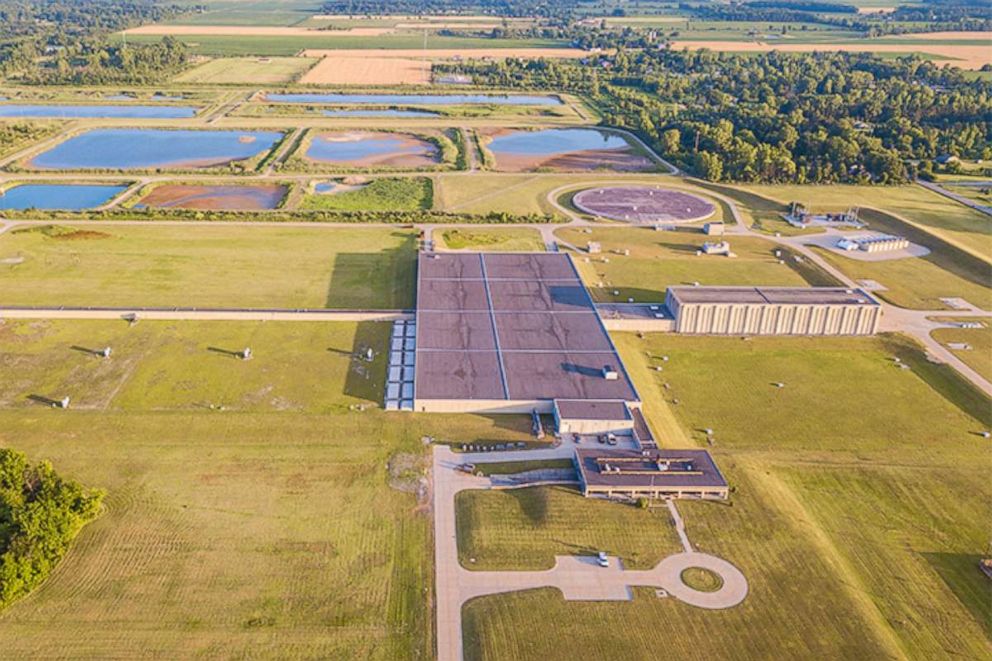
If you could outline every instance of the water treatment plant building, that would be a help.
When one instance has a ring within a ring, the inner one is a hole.
[[[678,333],[724,335],[870,335],[877,332],[882,306],[862,289],[824,287],[804,288],[780,287],[715,287],[672,287],[668,289],[665,305],[674,320],[674,331]]]
[[[640,403],[638,395],[590,297],[567,253],[427,253],[419,255],[413,393],[413,411],[439,412],[510,413],[552,413],[554,400],[589,400]]]

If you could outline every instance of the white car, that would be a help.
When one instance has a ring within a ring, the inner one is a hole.
[[[609,559],[605,551],[599,552],[597,557],[598,563],[601,567],[609,567],[610,565]]]

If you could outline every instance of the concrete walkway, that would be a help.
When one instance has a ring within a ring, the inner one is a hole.
[[[226,308],[140,307],[131,308],[121,307],[79,307],[1,306],[0,319],[107,319],[126,320],[132,318],[145,320],[236,321],[303,321],[348,322],[409,320],[414,318],[414,312],[406,310],[346,310],[324,309],[280,309]]]
[[[440,661],[460,661],[463,657],[462,626],[462,609],[466,602],[479,596],[548,587],[558,589],[566,600],[595,601],[628,601],[633,599],[633,587],[653,587],[694,606],[710,609],[730,608],[742,602],[747,595],[748,585],[742,573],[729,562],[713,556],[693,551],[674,503],[668,504],[686,552],[669,556],[650,570],[626,570],[619,558],[610,557],[609,567],[601,567],[594,556],[556,556],[554,568],[544,571],[472,571],[461,567],[458,557],[455,495],[464,489],[493,489],[490,479],[468,475],[457,470],[457,466],[464,462],[531,460],[570,457],[575,450],[571,444],[564,444],[549,450],[456,454],[446,446],[435,446],[433,450],[433,486],[434,494],[437,657]],[[682,583],[681,573],[689,567],[702,567],[722,577],[722,586],[714,592],[697,591]]]

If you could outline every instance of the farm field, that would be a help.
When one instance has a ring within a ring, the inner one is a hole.
[[[579,253],[573,255],[580,274],[596,300],[625,302],[631,297],[637,302],[663,302],[667,286],[699,283],[705,285],[762,285],[805,286],[807,281],[790,260],[781,265],[774,253],[776,245],[766,240],[748,237],[731,237],[731,247],[737,257],[695,254],[709,238],[696,229],[687,228],[676,231],[659,232],[650,227],[604,228],[587,229],[562,228],[556,231],[556,237],[568,244],[583,251],[589,241],[601,243],[602,254],[585,256]],[[629,249],[630,255],[619,254]]]
[[[0,363],[5,374],[15,371],[19,378],[0,382],[0,444],[52,462],[64,475],[107,490],[106,511],[80,535],[63,564],[39,590],[4,611],[0,642],[6,654],[17,658],[258,655],[388,659],[425,658],[431,655],[430,585],[430,519],[419,510],[405,473],[386,469],[390,461],[416,467],[425,453],[419,437],[525,439],[526,427],[475,416],[401,416],[349,409],[355,402],[374,408],[380,399],[389,324],[242,322],[144,322],[132,327],[120,321],[8,321],[0,327]],[[56,391],[76,394],[71,410],[60,411],[25,400],[26,394]],[[236,347],[250,343],[257,352],[247,363],[208,351],[208,346]],[[100,342],[114,345],[114,356],[104,361],[71,348]],[[380,357],[370,364],[354,355],[364,346],[373,346]]]
[[[422,33],[413,32],[373,37],[360,35],[338,36],[325,34],[296,36],[276,35],[181,35],[174,37],[186,43],[194,54],[212,56],[293,56],[300,53],[308,57],[317,57],[329,54],[315,51],[354,50],[374,51],[380,49],[409,51],[423,57],[424,38]],[[467,37],[428,36],[427,56],[444,58],[470,49],[476,57],[484,57],[505,49],[525,49],[530,52],[547,50],[546,56],[560,55],[557,50],[568,53],[567,42],[541,39],[507,39],[495,41],[487,38]],[[156,43],[162,39],[160,35],[127,35],[128,42],[134,44]],[[524,53],[513,54],[509,51],[500,56],[511,57],[524,55]]]
[[[10,305],[164,306],[210,307],[367,308],[403,308],[412,306],[416,233],[409,230],[364,228],[288,227],[257,226],[247,232],[238,225],[100,225],[83,221],[75,225],[43,226],[9,231],[0,237],[0,258],[23,258],[23,262],[0,264],[0,274],[5,284],[0,303]]]
[[[949,348],[956,356],[987,379],[992,381],[992,326],[992,317],[983,319],[958,319],[957,321],[979,322],[985,325],[981,328],[943,328],[932,331],[931,336],[945,346],[955,343],[970,345],[971,349],[959,349]]]
[[[184,72],[175,78],[176,83],[217,84],[251,84],[255,85],[288,83],[296,81],[318,62],[316,58],[290,57],[260,58],[255,57],[212,59]]]
[[[944,43],[938,40],[923,40],[915,41],[901,40],[888,43],[886,39],[860,40],[856,43],[827,40],[808,43],[793,43],[782,41],[743,41],[715,40],[703,38],[695,40],[681,38],[672,42],[672,47],[678,49],[707,49],[720,52],[765,52],[776,51],[790,53],[806,53],[820,51],[864,52],[893,57],[917,53],[934,60],[945,61],[963,69],[977,70],[992,62],[992,58],[986,43]]]
[[[531,228],[453,228],[434,231],[435,241],[440,245],[451,250],[512,251],[543,251],[545,246],[539,232]]]
[[[321,57],[317,65],[303,76],[299,82],[306,84],[341,85],[393,85],[416,84],[425,85],[431,83],[431,65],[429,61],[407,58],[373,57],[326,55]]]
[[[946,368],[929,364],[915,346],[897,337],[854,339],[755,338],[744,344],[739,338],[695,338],[617,334],[618,345],[646,401],[664,401],[684,430],[702,442],[701,427],[714,429],[713,454],[734,489],[732,505],[685,501],[678,503],[694,546],[732,561],[749,577],[750,597],[736,609],[708,613],[641,589],[630,603],[566,603],[555,590],[544,590],[487,597],[471,601],[464,610],[466,659],[567,659],[585,655],[640,657],[662,645],[675,656],[726,658],[745,648],[750,655],[848,658],[887,656],[932,657],[951,647],[976,658],[987,653],[989,609],[985,581],[975,565],[988,544],[982,522],[992,496],[980,461],[985,449],[976,431],[990,425],[989,403]],[[501,531],[494,515],[486,529],[492,543],[523,549],[538,535],[522,540]],[[646,354],[650,366],[668,354],[664,372],[644,371],[643,363],[626,357]],[[577,536],[566,532],[539,546],[547,553]],[[912,370],[897,370],[890,359],[894,353],[912,365]],[[522,506],[509,502],[501,515],[521,516]],[[935,415],[947,423],[938,431],[926,422]],[[871,416],[846,416],[851,410],[872,411]],[[772,381],[784,381],[785,389],[769,387]]]

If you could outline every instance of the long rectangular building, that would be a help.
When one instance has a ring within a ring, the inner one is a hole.
[[[645,449],[641,450],[577,449],[574,459],[583,495],[590,496],[637,498],[703,498],[726,499],[729,494],[729,486],[707,451],[695,449],[672,450]]]
[[[567,253],[423,253],[419,256],[415,347],[414,410],[438,412],[551,413],[554,400],[607,400],[635,403],[640,400],[588,292]]]
[[[674,330],[679,333],[723,335],[870,335],[877,332],[881,311],[879,303],[863,290],[846,288],[736,287],[709,286],[705,287],[670,287],[666,296],[666,306],[674,319]]]

